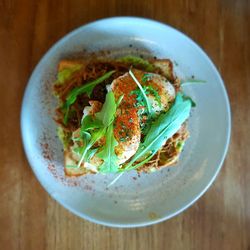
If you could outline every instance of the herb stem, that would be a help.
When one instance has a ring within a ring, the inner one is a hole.
[[[131,69],[130,68],[129,73],[130,75],[137,85],[142,93],[143,96],[147,106],[148,112],[150,115],[151,113],[151,106],[149,102],[148,98],[145,93],[140,83],[133,73]]]
[[[80,168],[80,166],[84,159],[86,154],[90,147],[87,147],[84,151],[82,155],[80,160],[77,165],[77,168]]]
[[[187,79],[183,81],[181,81],[181,86],[187,86],[195,84],[202,84],[207,82],[203,80],[193,79]]]

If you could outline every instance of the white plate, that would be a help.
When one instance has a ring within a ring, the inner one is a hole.
[[[231,123],[229,102],[223,82],[217,70],[209,58],[195,43],[182,33],[166,25],[151,20],[131,17],[115,17],[101,20],[82,26],[64,37],[49,50],[41,60],[35,69],[30,79],[24,96],[21,114],[21,128],[24,147],[30,164],[37,178],[49,194],[62,205],[78,216],[93,222],[109,226],[120,227],[135,227],[149,225],[163,221],[176,215],[194,203],[208,188],[212,184],[222,165],[229,144]],[[169,58],[177,62],[176,71],[184,77],[189,78],[193,75],[198,79],[204,79],[208,83],[185,87],[185,91],[192,96],[197,105],[189,121],[190,137],[186,144],[179,163],[176,167],[168,168],[152,174],[142,174],[138,177],[136,171],[125,174],[111,187],[107,189],[107,185],[115,176],[96,175],[74,178],[65,178],[63,170],[63,159],[62,146],[56,136],[56,125],[53,118],[56,101],[52,94],[52,84],[55,79],[57,63],[61,59],[83,51],[97,51],[101,49],[111,49],[111,56],[132,53],[147,55],[152,54],[162,58]]]

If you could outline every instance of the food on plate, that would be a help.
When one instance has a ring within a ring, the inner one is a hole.
[[[58,135],[63,144],[65,164],[65,174],[69,176],[77,176],[98,173],[120,173],[132,170],[151,172],[175,164],[178,160],[188,136],[187,122],[194,102],[182,92],[180,79],[175,75],[172,62],[168,59],[144,59],[131,55],[113,59],[65,60],[60,61],[58,67],[57,81],[54,85],[54,91],[59,103],[55,119],[58,125]]]

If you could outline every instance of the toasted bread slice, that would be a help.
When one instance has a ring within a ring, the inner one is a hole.
[[[171,141],[164,145],[163,149],[158,152],[157,156],[153,158],[150,162],[139,168],[138,171],[150,172],[156,170],[169,166],[171,166],[177,162],[182,148],[178,149],[176,141],[179,139],[184,143],[187,138],[188,133],[186,128],[179,131],[180,137],[176,138],[171,138]],[[65,148],[64,154],[65,166],[64,171],[67,176],[79,176],[89,174],[93,174],[97,173],[97,168],[90,164],[82,163],[79,168],[76,167],[79,161],[79,156],[72,152],[71,148],[67,147],[69,148]],[[150,61],[153,65],[159,69],[159,73],[167,78],[172,83],[178,83],[178,79],[174,74],[173,67],[173,63],[168,59],[158,59]],[[79,68],[83,67],[86,62],[81,61],[77,60],[61,60],[58,65],[58,72],[66,70],[70,71]],[[172,146],[171,150],[169,149],[167,144],[171,144]],[[121,88],[124,91],[129,89],[126,88]],[[119,131],[115,133],[115,134],[119,134]],[[128,122],[131,119],[127,119]],[[132,131],[135,131],[134,127]],[[120,130],[119,126],[117,129]]]
[[[73,166],[77,166],[77,161],[74,156],[70,149],[65,149],[64,154],[64,166],[65,174],[68,176],[78,176],[87,174],[87,170],[84,166],[82,163],[82,166],[80,168],[76,168]]]
[[[161,74],[166,77],[166,78],[172,82],[176,79],[175,78],[173,67],[173,63],[168,59],[157,59],[153,61],[152,62],[153,65],[161,70]]]
[[[79,158],[76,154],[74,154],[70,148],[69,148],[64,151],[64,157],[65,165],[64,170],[66,175],[69,176],[79,176],[89,174],[93,174],[97,173],[97,168],[94,166],[88,163],[82,163],[80,167],[78,168],[76,167],[80,159]]]
[[[84,65],[83,61],[77,60],[69,60],[63,59],[65,60],[61,60],[58,65],[58,72],[59,72],[65,69],[69,69],[73,68],[77,66],[82,66]]]

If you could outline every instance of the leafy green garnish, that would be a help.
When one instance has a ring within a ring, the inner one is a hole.
[[[89,162],[93,156],[97,153],[98,149],[99,148],[92,148],[94,149],[89,149],[86,155],[86,161]]]
[[[116,109],[116,105],[114,96],[113,92],[108,92],[103,106],[100,112],[96,113],[95,117],[88,115],[82,120],[81,128],[80,131],[80,135],[83,141],[84,145],[84,147],[81,158],[77,166],[77,167],[81,167],[80,166],[83,161],[87,161],[87,151],[99,140],[105,135],[107,128],[110,124],[113,121]]]
[[[133,66],[141,66],[144,70],[149,71],[153,71],[155,68],[155,66],[148,62],[148,61],[136,56],[129,55],[129,56],[122,57],[118,59],[118,61],[130,64]]]
[[[109,71],[99,78],[83,85],[84,86],[74,88],[68,95],[66,98],[66,102],[63,105],[62,109],[63,109],[65,113],[64,118],[64,124],[67,124],[68,120],[69,111],[70,107],[76,100],[78,96],[84,93],[85,93],[90,97],[91,94],[95,86],[101,83],[110,77],[115,71]]]
[[[75,148],[74,151],[82,156],[76,167],[78,169],[83,161],[88,162],[96,153],[99,158],[103,160],[103,163],[100,167],[100,172],[117,172],[119,166],[117,162],[117,157],[114,151],[114,149],[117,144],[113,134],[113,124],[117,107],[121,103],[123,96],[119,98],[116,104],[115,99],[113,92],[108,92],[104,103],[102,108],[100,112],[96,113],[95,117],[88,115],[82,119],[80,131],[80,139],[83,143],[84,146]],[[106,138],[106,142],[99,153],[97,153],[97,149],[92,149],[93,145],[102,138],[105,136]]]
[[[102,121],[102,122],[105,127],[107,127],[113,122],[116,111],[117,106],[116,105],[115,98],[113,92],[108,92],[106,96],[106,99],[103,105],[102,110],[95,115],[98,120]]]
[[[144,89],[146,94],[152,94],[155,98],[158,103],[158,104],[161,108],[161,100],[160,96],[156,90],[150,85],[146,86],[143,86],[143,90]],[[151,73],[145,73],[142,78],[142,82],[145,83],[148,81],[152,80],[153,76],[153,74]]]
[[[74,73],[82,68],[82,65],[80,64],[76,64],[72,65],[58,72],[57,77],[57,84],[61,84],[65,83],[65,81],[69,79],[72,75]]]
[[[92,116],[88,115],[86,116],[82,119],[81,126],[80,134],[83,131],[87,131],[93,129],[97,129],[101,127],[102,127],[103,124],[101,120],[96,119]]]
[[[98,150],[98,148],[92,148],[94,149],[89,149],[86,154],[86,157],[85,158],[87,159],[88,163],[94,155],[95,155]],[[73,149],[74,153],[79,154],[77,155],[82,155],[84,150],[84,147],[77,147]]]
[[[196,104],[191,97],[184,94],[183,95],[182,93],[183,99],[188,100],[190,100],[192,107],[196,107]]]
[[[146,94],[152,94],[155,98],[155,99],[160,107],[161,107],[161,98],[158,92],[150,85],[149,86],[145,86],[145,90]]]
[[[142,94],[141,90],[138,88],[134,90],[129,94],[131,95],[135,94],[136,96],[136,102],[135,106],[138,107],[146,106],[148,104],[146,104],[144,96]],[[151,86],[144,86],[146,85],[142,86],[143,89],[145,94],[147,95],[152,94],[155,98],[155,99],[160,107],[161,107],[161,100],[160,96],[156,90]],[[140,116],[141,111],[142,112],[144,111],[142,110],[138,110]]]
[[[202,84],[207,82],[205,80],[191,79],[187,79],[182,81],[181,82],[181,86],[185,86],[195,84]]]
[[[154,74],[149,73],[145,73],[142,78],[142,82],[145,83],[150,80],[152,79],[153,75]]]
[[[97,155],[99,158],[103,159],[103,162],[99,169],[100,172],[105,173],[114,173],[118,171],[119,167],[118,163],[118,158],[116,154],[115,153],[115,148],[118,144],[114,136],[113,129],[113,124],[111,124],[108,128],[106,134],[106,143],[102,149]]]
[[[150,129],[145,137],[144,142],[140,144],[138,149],[136,153],[132,158],[125,168],[120,171],[126,171],[131,170],[137,168],[142,165],[149,161],[154,155],[162,146],[166,140],[173,136],[178,130],[184,121],[189,117],[191,108],[191,100],[183,98],[182,94],[178,93],[176,97],[175,101],[171,108],[165,113],[160,115],[151,125]],[[134,165],[132,165],[139,161],[140,162]]]
[[[135,82],[139,88],[141,92],[147,107],[148,113],[151,114],[152,108],[151,110],[151,105],[145,92],[142,87],[140,83],[135,76],[131,70],[129,70],[129,73],[132,78]]]
[[[104,126],[107,128],[105,138],[106,138],[106,142],[102,149],[97,155],[99,158],[103,160],[103,161],[102,165],[98,168],[100,168],[100,172],[106,173],[110,172],[111,173],[117,172],[119,168],[118,159],[117,155],[115,153],[115,148],[118,144],[114,136],[113,129],[113,125],[116,111],[118,107],[122,101],[123,97],[123,94],[118,100],[116,104],[115,99],[113,92],[109,92],[106,97],[106,99],[102,109],[98,114],[97,112],[96,117],[102,120]]]
[[[142,94],[141,90],[138,88],[136,89],[132,91],[131,91],[130,95],[136,95],[136,103],[133,105],[136,107],[140,107],[144,106],[142,107],[146,106],[145,99],[143,95]],[[144,85],[143,87],[144,91],[145,91]]]
[[[83,137],[84,144],[83,151],[82,155],[79,162],[78,163],[77,167],[78,169],[83,161],[87,161],[87,153],[94,144],[103,137],[106,131],[106,129],[105,128],[101,128],[99,129],[94,131],[93,130],[91,134],[88,132],[84,132],[82,133]]]

